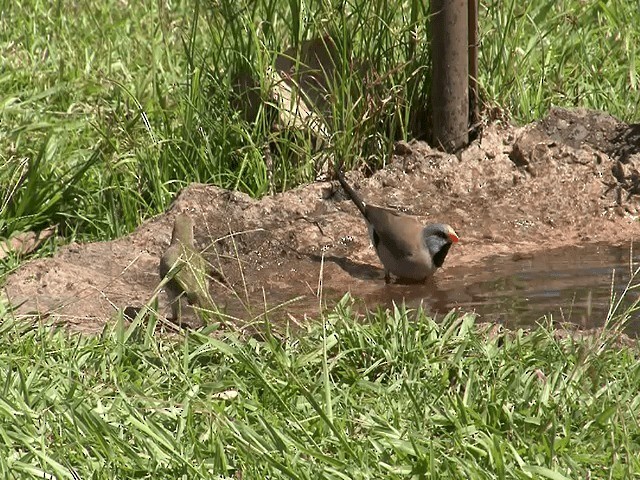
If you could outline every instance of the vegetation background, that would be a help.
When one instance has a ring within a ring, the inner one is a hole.
[[[366,323],[354,322],[347,297],[339,308],[302,336],[245,341],[229,336],[216,340],[202,332],[176,339],[155,334],[155,322],[114,325],[96,338],[79,337],[12,319],[7,304],[0,313],[0,472],[4,478],[480,478],[628,478],[638,474],[640,379],[637,348],[620,346],[615,336],[629,312],[612,311],[606,335],[574,340],[557,336],[552,323],[529,334],[485,335],[469,315],[434,323],[421,312],[373,312]],[[313,180],[319,155],[310,137],[293,131],[273,131],[273,113],[268,101],[250,123],[234,107],[234,76],[245,72],[257,79],[263,99],[268,100],[269,72],[278,53],[305,40],[331,34],[343,59],[366,59],[364,70],[345,60],[337,76],[325,150],[353,164],[361,162],[380,168],[395,139],[422,135],[429,88],[428,3],[423,1],[217,0],[62,2],[0,1],[0,234],[4,237],[57,224],[59,235],[37,254],[50,255],[60,242],[114,239],[134,229],[142,220],[165,210],[177,191],[193,181],[209,183],[259,196]],[[640,42],[640,12],[636,3],[619,0],[584,2],[579,0],[526,2],[489,0],[480,2],[480,81],[484,115],[523,123],[541,117],[551,105],[599,108],[630,122],[640,118],[636,56]],[[17,268],[24,259],[13,255],[2,259],[1,276]],[[276,153],[271,172],[264,163],[265,147]]]
[[[332,35],[343,58],[366,59],[367,68],[360,76],[347,61],[338,76],[326,150],[352,163],[365,161],[380,168],[395,139],[420,136],[429,87],[428,3],[417,0],[387,2],[383,0],[309,1],[300,0],[132,2],[117,0],[66,3],[32,0],[24,2],[4,2],[0,19],[0,229],[4,236],[57,224],[64,239],[90,240],[115,238],[132,230],[145,218],[165,210],[177,191],[194,181],[214,184],[259,196],[313,180],[315,155],[311,140],[301,135],[273,132],[270,108],[261,109],[255,122],[248,123],[233,106],[233,77],[245,71],[257,78],[264,98],[268,101],[269,69],[278,54],[304,40]],[[480,1],[480,81],[484,111],[523,123],[540,117],[552,105],[589,107],[604,110],[628,122],[639,119],[638,69],[636,59],[639,31],[631,25],[639,15],[637,5],[627,2],[544,1],[522,4],[515,1]],[[264,150],[270,143],[277,159],[270,179],[264,161]]]

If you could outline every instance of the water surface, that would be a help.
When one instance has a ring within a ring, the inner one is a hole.
[[[431,315],[442,316],[454,308],[464,312],[477,312],[481,321],[501,323],[510,328],[534,325],[545,317],[559,323],[568,322],[585,329],[602,326],[610,313],[612,294],[616,303],[628,286],[632,270],[640,267],[640,251],[633,252],[630,245],[619,247],[592,244],[541,251],[531,255],[498,256],[483,260],[478,266],[449,266],[437,272],[434,278],[425,284],[385,284],[378,267],[366,267],[372,277],[349,285],[339,284],[328,275],[324,279],[322,303],[330,308],[348,291],[358,300],[358,304],[374,310],[381,306],[387,307],[404,302],[410,307],[423,306]],[[307,295],[292,302],[291,285],[266,286],[264,290],[254,292],[266,300],[266,305],[273,306],[268,316],[273,320],[292,319],[317,318],[320,301],[314,294],[316,285],[308,284]],[[227,312],[241,319],[253,317],[257,319],[265,310],[264,303],[257,302],[263,306],[248,312],[227,303]],[[627,292],[617,310],[621,312],[639,298],[640,290],[639,286]],[[635,312],[626,329],[631,336],[640,336],[640,310]],[[317,265],[311,264],[309,275],[316,275]],[[635,278],[636,285],[640,284],[640,272]]]
[[[632,269],[637,270],[640,265],[640,251],[631,251],[631,245],[620,247],[604,245],[565,247],[524,256],[516,255],[494,257],[484,261],[482,265],[469,268],[459,266],[447,268],[438,274],[430,285],[391,285],[383,291],[364,296],[365,303],[370,307],[377,302],[386,304],[404,299],[408,305],[416,306],[422,302],[433,313],[445,313],[454,308],[477,312],[482,320],[500,322],[512,328],[534,324],[544,316],[550,316],[555,321],[571,322],[583,328],[599,327],[605,322],[611,306],[611,298],[619,299],[626,288],[632,275]],[[640,297],[640,285],[627,292],[619,307],[620,312]],[[635,313],[627,328],[627,332],[636,336],[640,333],[640,311]],[[640,273],[632,284],[640,284]]]

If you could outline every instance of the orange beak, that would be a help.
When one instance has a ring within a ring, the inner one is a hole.
[[[459,242],[459,238],[455,231],[451,228],[450,228],[448,232],[448,235],[450,239],[453,243],[455,243]]]

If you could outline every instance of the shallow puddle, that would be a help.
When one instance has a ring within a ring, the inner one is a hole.
[[[533,324],[547,314],[556,322],[570,322],[584,328],[591,328],[603,325],[610,309],[612,293],[617,302],[628,285],[633,270],[640,266],[640,251],[631,251],[630,246],[614,247],[603,245],[591,245],[580,247],[567,247],[547,251],[524,257],[519,255],[495,257],[487,260],[479,267],[469,268],[453,267],[447,270],[443,278],[436,279],[437,289],[425,299],[425,303],[437,312],[445,312],[453,308],[459,308],[464,311],[476,311],[484,321],[498,321],[512,328]],[[621,312],[640,296],[640,285],[626,293],[616,311]],[[637,336],[640,332],[640,312],[636,312],[627,327],[627,333]],[[409,305],[419,302],[418,296],[407,295]],[[634,285],[640,284],[640,275],[636,275]]]
[[[361,282],[351,287],[332,284],[331,278],[325,278],[324,301],[329,308],[347,290],[372,310],[378,306],[389,307],[393,302],[400,303],[404,300],[409,307],[416,307],[422,303],[429,313],[442,315],[454,308],[478,313],[482,321],[499,322],[510,328],[533,325],[545,315],[551,315],[555,322],[569,322],[585,329],[603,325],[610,309],[612,292],[618,300],[629,283],[632,265],[635,270],[640,264],[640,250],[632,251],[631,246],[615,247],[604,245],[589,245],[560,248],[528,255],[497,256],[486,260],[480,265],[470,267],[452,266],[438,272],[433,282],[419,285],[385,284],[381,277],[367,281],[365,288]],[[312,315],[317,312],[318,300],[311,294],[280,309],[287,311],[297,317],[305,313]],[[626,329],[627,334],[640,336],[640,312],[635,312]],[[639,286],[627,292],[619,308],[620,313],[638,298],[640,290]],[[287,298],[285,292],[267,292],[267,298],[272,305]],[[634,284],[640,284],[640,275],[636,275]]]
[[[416,306],[422,302],[432,312],[444,313],[454,308],[477,312],[482,320],[500,322],[511,328],[534,324],[545,315],[551,315],[556,322],[571,322],[583,328],[591,328],[603,325],[610,308],[612,292],[618,300],[627,286],[631,275],[631,264],[635,270],[640,264],[640,251],[631,252],[631,247],[614,247],[603,245],[590,245],[578,247],[566,247],[526,256],[516,255],[490,258],[480,266],[468,268],[458,267],[446,268],[435,280],[433,285],[421,286],[391,285],[379,299],[388,304],[405,298],[407,305]],[[621,312],[639,297],[640,285],[626,294],[617,311]],[[627,327],[627,333],[637,336],[640,332],[640,312],[636,312]],[[375,297],[368,295],[363,298],[370,308],[375,301]],[[639,274],[633,284],[640,284]]]

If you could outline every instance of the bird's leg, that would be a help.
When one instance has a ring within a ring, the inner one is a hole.
[[[386,284],[390,284],[391,282],[391,276],[389,270],[385,270],[385,282]]]
[[[180,293],[176,292],[174,288],[169,284],[166,289],[166,293],[168,297],[171,308],[171,313],[172,317],[171,320],[181,326],[182,303],[181,305],[182,296]]]
[[[172,318],[175,322],[180,323],[181,319],[181,305],[180,298],[181,297],[177,296],[172,299],[171,306],[172,314]]]

